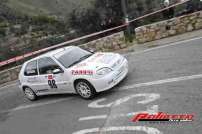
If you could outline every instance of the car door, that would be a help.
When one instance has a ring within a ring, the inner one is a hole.
[[[37,64],[37,60],[33,60],[35,61],[32,61],[26,64],[24,72],[24,79],[26,83],[26,86],[28,86],[34,90],[34,91],[38,91],[36,90],[38,89],[40,84],[40,80],[38,78],[38,73]]]
[[[38,59],[39,76],[44,88],[46,85],[49,91],[47,92],[63,92],[67,89],[68,85],[68,82],[64,72],[62,69],[52,58],[48,57],[43,57],[45,58]]]

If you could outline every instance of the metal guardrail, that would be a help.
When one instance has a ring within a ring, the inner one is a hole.
[[[41,53],[57,48],[62,47],[68,44],[85,39],[105,33],[115,30],[125,27],[131,23],[135,21],[140,20],[147,17],[166,10],[177,6],[185,3],[191,0],[184,0],[184,1],[174,4],[170,6],[156,11],[139,17],[129,21],[127,24],[125,24],[115,27],[105,30],[98,32],[97,32],[87,35],[64,42],[53,46],[42,49],[32,52],[19,56],[15,57],[5,61],[0,62],[0,67],[16,62],[24,59]]]

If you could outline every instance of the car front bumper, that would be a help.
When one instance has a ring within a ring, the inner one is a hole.
[[[92,84],[98,93],[99,92],[100,92],[110,89],[119,83],[127,76],[128,72],[128,61],[125,59],[119,67],[115,70],[114,70],[109,74],[101,78],[97,79],[95,79],[91,80]]]

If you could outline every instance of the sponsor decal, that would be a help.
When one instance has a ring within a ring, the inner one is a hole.
[[[34,70],[27,70],[27,74],[33,74],[37,73],[36,70],[32,69]]]
[[[44,92],[48,92],[50,90],[46,89],[42,89],[37,91],[39,93]]]
[[[78,67],[76,68],[87,66],[87,63],[82,63],[75,66]]]
[[[157,114],[141,113],[138,114],[133,117],[132,121],[135,122],[184,122],[193,121],[194,115],[195,114],[169,114],[162,112],[158,112]]]
[[[48,80],[52,80],[53,79],[53,75],[48,75]]]
[[[104,55],[103,53],[100,53],[95,56],[96,57],[100,57]]]
[[[72,75],[93,75],[93,71],[91,70],[72,70]]]
[[[96,61],[96,60],[104,55],[103,53],[98,53],[100,54],[96,54],[92,59],[88,60],[88,62],[92,62]]]

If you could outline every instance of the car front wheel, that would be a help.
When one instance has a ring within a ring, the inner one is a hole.
[[[79,80],[81,81],[76,82],[75,87],[76,91],[82,98],[86,99],[90,99],[94,97],[96,93],[95,89],[94,88],[89,82],[84,80]]]

